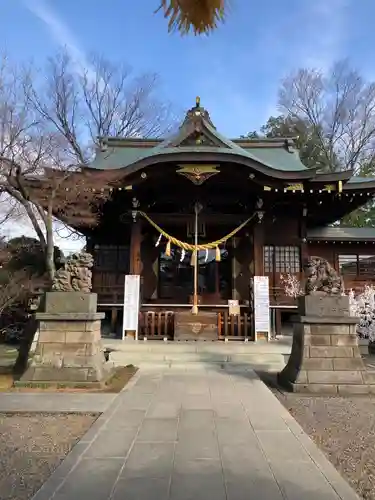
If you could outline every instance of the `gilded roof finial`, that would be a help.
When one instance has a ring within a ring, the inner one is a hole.
[[[196,107],[199,108],[200,106],[200,98],[198,95],[196,98]]]

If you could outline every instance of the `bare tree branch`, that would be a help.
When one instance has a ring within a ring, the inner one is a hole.
[[[100,205],[111,195],[108,187],[117,182],[118,173],[108,172],[87,175],[83,167],[92,157],[99,136],[115,135],[126,136],[157,136],[166,132],[173,124],[169,106],[158,102],[154,96],[157,85],[156,75],[132,76],[128,68],[112,64],[102,58],[92,58],[91,67],[78,75],[73,62],[65,52],[49,60],[45,77],[40,85],[40,78],[34,78],[31,69],[21,69],[12,66],[5,56],[0,62],[0,197],[11,197],[19,209],[26,214],[38,237],[45,256],[49,280],[52,281],[55,272],[54,257],[54,223],[56,219],[78,226],[92,226],[98,223]]]
[[[80,74],[76,73],[73,62],[65,52],[49,60],[47,71],[47,87],[40,89],[34,87],[29,94],[30,101],[36,111],[54,131],[59,133],[71,163],[84,164],[91,158],[99,137],[113,136],[132,137],[158,137],[167,133],[174,124],[169,104],[160,102],[154,97],[158,84],[157,75],[149,74],[133,77],[130,69],[123,65],[113,64],[101,57],[91,56],[90,67]]]
[[[283,80],[279,95],[279,107],[283,113],[292,117],[306,121],[314,129],[324,168],[328,170],[342,170],[353,169],[357,174],[365,163],[373,163],[375,147],[375,83],[365,81],[359,73],[351,68],[347,60],[335,63],[329,72],[325,74],[315,69],[301,69],[293,73]]]

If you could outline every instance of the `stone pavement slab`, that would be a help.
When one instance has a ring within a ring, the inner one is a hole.
[[[80,413],[101,413],[107,410],[115,399],[118,394],[81,393],[17,393],[14,392],[10,393],[0,393],[0,413],[26,412],[55,413],[65,413],[69,412]]]
[[[355,493],[282,405],[252,371],[232,373],[211,369],[190,372],[170,369],[158,372],[141,369],[80,441],[34,497],[34,500],[67,500],[86,497],[92,500],[194,500],[260,500],[360,500]],[[220,401],[220,391],[226,396]]]

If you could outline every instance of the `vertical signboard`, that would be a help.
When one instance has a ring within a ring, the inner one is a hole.
[[[269,341],[270,335],[270,312],[269,293],[269,278],[266,276],[254,276],[253,286],[254,300],[254,318],[255,340],[257,340],[258,334],[265,336]]]
[[[139,316],[140,294],[140,275],[126,275],[124,285],[124,293],[123,316],[123,339],[125,338],[126,332],[134,332],[134,337],[137,341],[138,337],[138,322]]]

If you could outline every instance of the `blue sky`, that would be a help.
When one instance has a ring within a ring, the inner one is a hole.
[[[199,94],[203,106],[207,108],[217,128],[227,136],[234,137],[259,127],[275,110],[278,83],[283,76],[294,68],[305,66],[327,68],[334,59],[348,57],[369,79],[375,74],[373,48],[375,44],[373,21],[375,17],[375,2],[368,0],[272,0],[265,1],[232,0],[226,23],[208,37],[181,37],[177,34],[168,34],[166,23],[162,15],[153,13],[158,5],[158,0],[108,0],[104,2],[92,0],[0,0],[1,12],[0,24],[1,36],[0,46],[13,58],[20,61],[33,59],[38,65],[62,46],[66,46],[75,58],[82,59],[91,52],[101,53],[111,60],[129,64],[137,72],[151,71],[159,74],[161,80],[160,97],[170,100],[179,114],[192,105]]]

